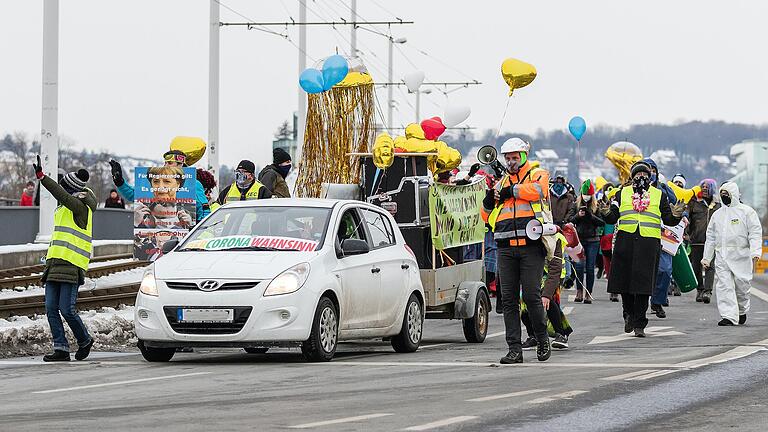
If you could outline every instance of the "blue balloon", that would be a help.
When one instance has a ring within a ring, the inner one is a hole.
[[[302,89],[311,94],[319,93],[324,91],[324,83],[323,76],[322,72],[313,68],[309,68],[304,70],[301,74],[299,78],[299,83]]]
[[[586,124],[584,119],[579,116],[574,116],[570,121],[568,127],[570,132],[574,137],[579,142],[586,131]]]
[[[337,55],[333,55],[326,59],[323,64],[322,72],[324,83],[324,90],[328,90],[337,84],[344,80],[349,70],[349,66],[347,61],[343,56]]]

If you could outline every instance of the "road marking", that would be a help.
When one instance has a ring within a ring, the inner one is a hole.
[[[650,337],[675,336],[684,335],[685,333],[672,330],[668,330],[674,327],[649,327],[645,329],[646,336]],[[635,338],[634,334],[630,333],[623,333],[613,336],[597,336],[587,344],[598,344],[616,342]]]
[[[646,374],[626,379],[629,381],[636,381],[645,380],[657,377],[666,375],[672,373],[677,372],[677,370],[663,369]]]
[[[466,400],[466,402],[483,402],[513,397],[534,394],[549,391],[549,389],[535,389],[531,390],[528,390],[511,393],[489,396],[477,398]]]
[[[750,292],[762,300],[768,302],[768,293],[766,293],[758,289],[753,286],[752,288],[751,286]]]
[[[507,333],[504,331],[501,332],[493,333],[489,335],[486,336],[486,339],[491,338],[500,337],[498,336],[503,336]]]
[[[429,423],[421,425],[409,427],[403,430],[410,431],[421,431],[433,429],[440,427],[476,419],[476,416],[459,416],[457,417],[453,417],[442,420]]]
[[[546,397],[539,398],[528,401],[528,403],[535,404],[547,403],[558,400],[569,400],[576,396],[581,394],[588,393],[588,391],[580,390],[573,390],[557,395]]]
[[[575,307],[570,306],[562,308],[562,311],[564,315],[568,315],[575,309],[573,308]]]
[[[601,378],[603,380],[609,381],[622,380],[638,376],[647,374],[656,371],[653,369],[647,369],[643,370],[613,376]]]
[[[739,346],[723,353],[714,356],[678,363],[677,366],[680,367],[693,369],[713,364],[725,362],[745,357],[767,349],[768,340],[764,340],[755,343],[754,345],[747,345]]]
[[[574,301],[576,297],[576,295],[574,294],[568,296],[568,301],[570,302],[574,302]]]
[[[441,343],[437,344],[420,346],[419,348],[422,349],[426,349],[438,347],[447,345],[451,345],[455,343],[453,342],[450,342],[446,343]]]
[[[45,394],[77,390],[97,388],[111,386],[130,384],[144,382],[170,379],[194,376],[209,374],[212,372],[196,372],[194,373],[183,374],[164,376],[147,378],[114,382],[110,383],[106,383],[73,387],[39,391],[31,392],[34,394]]]
[[[370,414],[352,417],[342,418],[330,420],[304,424],[289,426],[289,428],[296,429],[304,429],[339,424],[367,420],[389,416],[394,415],[391,413],[374,413]]]

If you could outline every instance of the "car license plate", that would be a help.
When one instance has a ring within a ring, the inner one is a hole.
[[[192,309],[186,308],[178,308],[177,317],[179,322],[233,322],[234,309],[204,309],[196,308]]]

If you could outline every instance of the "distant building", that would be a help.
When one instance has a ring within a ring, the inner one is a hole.
[[[747,140],[731,146],[730,155],[735,162],[738,173],[729,180],[738,184],[743,202],[752,206],[762,218],[768,213],[768,142],[755,140]]]
[[[291,130],[281,136],[277,136],[275,140],[273,140],[272,145],[273,150],[276,148],[282,148],[290,154],[290,155],[295,166],[299,163],[296,157],[298,151],[297,134],[297,117],[295,113],[293,116],[293,126]]]

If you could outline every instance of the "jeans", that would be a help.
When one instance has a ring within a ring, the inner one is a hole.
[[[578,282],[577,283],[577,288],[586,288],[589,293],[592,293],[595,277],[595,264],[599,250],[599,241],[591,241],[589,242],[583,242],[582,244],[586,258],[583,260],[575,264]],[[586,270],[586,285],[584,285],[584,274]]]
[[[673,257],[665,252],[660,253],[656,285],[653,292],[651,303],[655,305],[662,305],[668,303],[668,290],[672,276],[672,261]]]
[[[527,306],[534,333],[538,341],[548,341],[546,315],[541,300],[541,283],[546,253],[541,243],[523,246],[503,248],[498,249],[498,274],[501,285],[503,311],[506,334],[506,341],[510,351],[521,352],[521,331],[520,302],[521,286],[523,300]]]
[[[81,319],[76,312],[75,308],[78,292],[78,285],[65,283],[49,281],[45,283],[45,301],[47,318],[51,331],[54,344],[54,350],[69,351],[69,346],[61,317],[62,315],[73,332],[79,346],[82,347],[90,342],[91,338]]]

